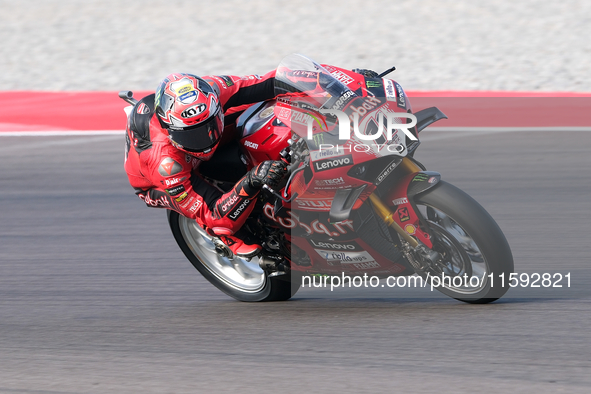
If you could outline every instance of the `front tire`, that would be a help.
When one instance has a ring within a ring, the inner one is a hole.
[[[236,257],[230,260],[217,254],[210,236],[192,219],[187,218],[174,211],[168,210],[168,219],[171,230],[177,243],[189,261],[207,280],[224,293],[237,300],[247,302],[282,301],[290,299],[299,289],[299,285],[291,282],[291,270],[285,274],[271,277],[258,266],[259,258],[255,257],[250,261]]]
[[[483,207],[465,192],[446,182],[442,181],[434,187],[415,197],[415,203],[421,214],[427,221],[431,233],[434,237],[434,250],[440,249],[444,258],[436,273],[447,272],[447,275],[478,277],[480,281],[478,286],[437,286],[439,291],[453,298],[469,303],[489,303],[503,296],[509,288],[508,282],[501,286],[499,275],[504,274],[507,278],[514,269],[513,257],[507,240],[498,225]]]

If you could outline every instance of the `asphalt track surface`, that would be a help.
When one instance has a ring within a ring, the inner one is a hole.
[[[589,132],[535,132],[468,134],[427,131],[416,157],[477,199],[496,218],[512,246],[517,272],[572,272],[571,289],[511,290],[503,300],[489,305],[466,305],[426,289],[363,289],[334,291],[303,288],[291,301],[279,303],[241,303],[230,299],[204,280],[182,255],[170,234],[163,210],[149,209],[134,196],[123,171],[123,136],[0,137],[1,182],[0,273],[0,393],[115,393],[275,392],[476,392],[589,392],[591,366],[589,236],[591,218]]]

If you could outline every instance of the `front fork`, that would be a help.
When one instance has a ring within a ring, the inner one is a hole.
[[[375,193],[374,193],[369,196],[370,200],[376,209],[377,213],[384,222],[395,230],[411,247],[415,248],[419,246],[418,241],[414,238],[407,232],[395,221],[393,217],[394,213],[387,207]]]
[[[408,245],[414,249],[423,245],[430,249],[433,247],[431,236],[427,233],[428,229],[425,220],[418,211],[413,199],[417,195],[435,186],[440,180],[440,174],[435,172],[427,171],[423,171],[414,161],[407,157],[405,157],[395,170],[398,174],[397,181],[392,190],[384,197],[392,201],[392,204],[396,206],[396,210],[392,211],[376,193],[371,194],[369,198],[375,208],[376,213],[386,224],[394,229]]]
[[[392,227],[400,236],[403,239],[401,248],[407,259],[414,268],[416,273],[423,274],[429,269],[428,265],[425,265],[425,262],[434,262],[438,261],[440,257],[439,253],[432,249],[432,244],[428,247],[413,237],[398,224],[394,218],[394,214],[381,200],[376,194],[370,195],[370,199],[374,206],[375,210],[388,226]]]

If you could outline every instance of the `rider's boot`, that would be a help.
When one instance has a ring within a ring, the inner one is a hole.
[[[234,205],[230,205],[230,197],[224,200],[220,199],[216,204],[215,211],[220,218],[228,214],[228,217],[236,223],[244,223],[244,219],[251,211],[254,204],[251,203],[264,185],[274,186],[287,174],[287,164],[282,161],[272,161],[268,160],[260,164],[248,172],[234,187],[232,195]],[[249,259],[257,255],[263,249],[258,243],[249,243],[248,233],[244,229],[240,229],[235,234],[232,229],[221,226],[222,227],[214,227],[210,230],[210,234],[215,236],[213,239],[217,253],[223,256],[231,258],[235,256]],[[226,211],[230,211],[229,215]]]
[[[216,242],[216,250],[221,254],[227,257],[233,257],[228,253],[228,249],[232,255],[243,258],[251,258],[257,255],[261,251],[262,247],[257,244],[248,244],[243,240],[235,236],[229,235],[221,235],[216,238],[221,242]]]

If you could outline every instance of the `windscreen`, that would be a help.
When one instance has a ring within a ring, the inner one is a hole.
[[[338,80],[323,66],[300,54],[292,54],[283,59],[277,69],[275,80],[275,94],[279,96],[276,111],[277,118],[288,126],[299,136],[305,139],[311,151],[320,150],[324,147],[351,144],[368,147],[368,151],[380,156],[393,154],[405,155],[404,138],[400,138],[396,130],[392,132],[392,138],[388,139],[386,131],[387,122],[394,124],[406,123],[406,119],[387,117],[395,113],[389,105],[389,100],[385,94],[376,94],[367,90],[361,85],[355,92]],[[392,144],[396,144],[400,149],[383,149]]]

